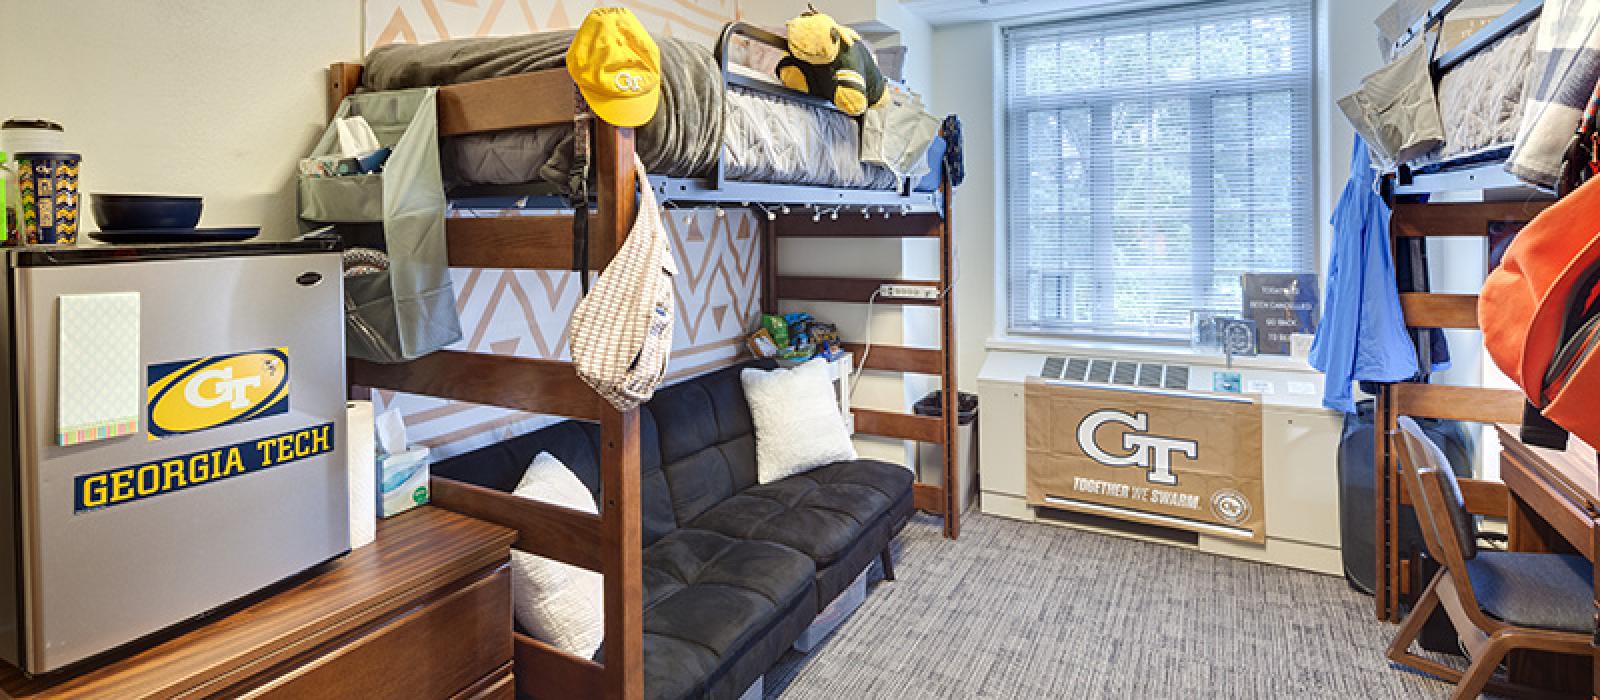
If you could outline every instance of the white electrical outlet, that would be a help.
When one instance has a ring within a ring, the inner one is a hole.
[[[880,296],[888,298],[932,300],[939,299],[940,291],[937,287],[917,285],[891,284],[882,284],[879,289]]]

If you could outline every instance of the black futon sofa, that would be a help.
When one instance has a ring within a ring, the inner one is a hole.
[[[758,484],[754,430],[738,372],[745,366],[771,367],[765,362],[724,369],[659,391],[641,410],[641,474],[644,605],[644,683],[646,698],[736,698],[787,651],[821,609],[844,591],[900,531],[912,513],[912,474],[902,466],[866,459],[836,463],[768,484]],[[599,500],[599,427],[592,423],[568,421],[434,464],[437,475],[505,491],[513,491],[533,458],[544,450],[567,464]]]

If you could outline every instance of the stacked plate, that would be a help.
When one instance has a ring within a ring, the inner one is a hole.
[[[139,243],[187,243],[249,240],[259,234],[259,227],[196,228],[202,212],[202,198],[198,196],[185,196],[95,193],[90,196],[95,218],[101,230],[88,236],[100,242],[116,244]]]

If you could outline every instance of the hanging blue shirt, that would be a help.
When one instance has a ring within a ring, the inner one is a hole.
[[[1373,174],[1367,145],[1356,136],[1349,177],[1330,221],[1336,235],[1330,259],[1322,319],[1310,352],[1310,364],[1325,374],[1324,406],[1354,414],[1353,381],[1399,382],[1418,375],[1416,348],[1407,330],[1401,309],[1390,240],[1390,211],[1386,201],[1372,188]]]

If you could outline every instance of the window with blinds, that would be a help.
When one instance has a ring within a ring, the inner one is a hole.
[[[1311,151],[1311,7],[1306,0],[1206,4],[1011,28],[1004,33],[1008,182],[1008,324],[1011,333],[1175,341],[1188,338],[1192,311],[1240,314],[1241,273],[1313,273],[1315,261]]]

